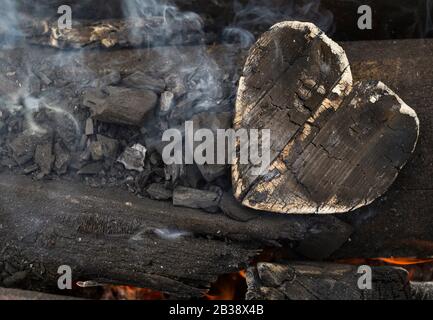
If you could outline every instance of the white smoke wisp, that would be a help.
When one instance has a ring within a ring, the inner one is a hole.
[[[155,234],[162,239],[167,240],[175,241],[191,235],[191,233],[186,231],[179,230],[175,230],[164,228],[166,229],[160,229],[158,228],[154,230],[154,232]]]
[[[16,2],[13,0],[2,0],[0,7],[0,48],[6,48],[13,47],[17,39],[18,38],[23,36],[19,23],[17,10],[16,6]]]
[[[248,30],[248,28],[259,25],[265,25],[270,26],[278,22],[286,20],[297,20],[311,22],[315,24],[325,32],[329,34],[332,30],[333,18],[333,14],[328,10],[321,8],[320,4],[320,0],[297,1],[293,0],[287,1],[285,5],[281,6],[273,6],[266,2],[258,0],[249,0],[246,4],[236,1],[234,4],[236,14],[235,18],[234,25]]]
[[[221,74],[218,66],[208,53],[204,43],[200,43],[189,50],[194,50],[193,54],[187,53],[179,47],[173,46],[170,42],[170,50],[165,50],[164,46],[169,44],[164,42],[176,40],[174,43],[182,43],[187,42],[188,34],[182,34],[179,30],[179,25],[186,25],[191,26],[194,31],[200,30],[200,34],[204,34],[203,22],[200,16],[193,12],[186,12],[182,11],[175,5],[169,1],[159,0],[125,0],[123,4],[123,10],[126,18],[148,18],[163,17],[164,22],[161,28],[155,31],[160,37],[149,35],[150,38],[159,38],[162,42],[157,42],[152,45],[156,51],[160,47],[159,53],[168,61],[181,61],[181,65],[174,66],[173,73],[176,73],[177,78],[184,82],[182,84],[187,90],[186,95],[183,99],[186,104],[190,105],[190,109],[194,110],[192,113],[215,110],[222,95],[222,90],[220,81]]]
[[[82,55],[82,51],[79,50],[72,53],[59,50],[56,54],[50,56],[40,65],[35,65],[32,61],[32,48],[24,41],[18,41],[25,38],[23,19],[24,16],[18,7],[17,2],[13,0],[2,0],[2,4],[0,7],[0,48],[5,49],[20,48],[23,55],[21,64],[15,64],[16,69],[14,73],[20,74],[19,80],[16,80],[17,87],[16,91],[7,94],[0,97],[0,108],[5,109],[13,114],[22,114],[25,120],[24,125],[32,134],[44,134],[47,130],[40,125],[35,120],[35,114],[44,109],[48,110],[51,113],[61,115],[64,120],[69,122],[74,129],[78,138],[80,135],[80,125],[71,112],[65,109],[63,105],[59,106],[55,105],[44,98],[45,92],[41,91],[35,94],[31,88],[32,78],[38,78],[37,73],[33,72],[43,66],[51,70],[65,70],[68,66],[69,73],[67,82],[69,81],[78,83],[83,82],[80,78],[84,72],[89,75],[89,70],[84,66],[78,64],[83,62]],[[50,85],[50,89],[61,90],[61,88],[54,88]],[[35,10],[39,8],[35,3]],[[90,77],[97,77],[91,73]]]
[[[271,26],[278,22],[289,20],[297,20],[314,23],[321,29],[328,34],[333,34],[333,22],[334,18],[331,11],[321,8],[320,4],[320,0],[308,0],[303,2],[292,0],[286,1],[285,5],[272,6],[272,3],[258,0],[250,0],[246,2],[235,1],[233,5],[234,7],[235,17],[233,23],[224,29],[223,34],[223,40],[230,43],[235,41],[245,48],[250,47],[255,41],[255,35],[250,31],[257,30],[257,26],[262,26],[261,32],[265,31]]]

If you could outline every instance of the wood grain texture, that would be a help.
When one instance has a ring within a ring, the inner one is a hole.
[[[25,177],[2,174],[0,183],[0,265],[11,264],[16,271],[26,272],[26,280],[39,287],[55,288],[57,284],[57,270],[60,265],[71,265],[74,280],[94,280],[100,283],[126,284],[150,288],[167,293],[171,297],[198,297],[203,295],[209,286],[219,275],[237,271],[246,267],[251,259],[259,254],[263,248],[288,241],[309,242],[310,237],[322,234],[329,239],[334,251],[348,238],[352,230],[348,225],[333,217],[288,217],[258,212],[246,222],[235,221],[222,214],[209,214],[201,210],[175,207],[169,202],[140,199],[126,192],[109,189],[100,190],[87,187],[80,184],[50,181],[37,182]],[[339,231],[342,236],[339,244],[334,243]]]
[[[352,76],[345,53],[342,48],[324,35],[313,24],[294,22],[285,22],[276,25],[261,37],[250,51],[239,85],[234,126],[238,129],[271,129],[270,152],[271,164],[267,171],[257,174],[254,166],[241,164],[240,153],[232,170],[235,195],[243,204],[252,208],[282,213],[338,213],[351,211],[369,204],[385,193],[409,158],[415,147],[419,130],[419,122],[415,111],[408,106],[391,90],[382,83],[377,81],[352,83]]]
[[[250,268],[247,273],[247,282],[248,286],[247,299],[284,300],[395,300],[428,299],[432,293],[431,285],[420,286],[417,282],[413,284],[409,281],[407,271],[397,267],[371,267],[372,289],[361,290],[357,283],[363,273],[358,273],[358,266],[327,263],[291,262],[289,263],[260,263],[255,267]]]

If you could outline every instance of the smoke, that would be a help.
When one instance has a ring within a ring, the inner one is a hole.
[[[268,2],[257,0],[250,0],[246,2],[234,1],[234,7],[235,17],[232,25],[229,30],[235,28],[242,44],[247,38],[251,40],[252,30],[257,30],[263,32],[275,23],[287,20],[297,20],[311,22],[315,24],[325,32],[329,34],[333,33],[333,22],[334,18],[331,11],[321,8],[320,4],[320,0],[294,1],[294,0],[289,1],[284,5],[279,4],[275,6]]]
[[[22,37],[22,32],[18,20],[18,16],[16,8],[16,4],[14,0],[2,0],[0,7],[0,44],[3,48],[7,47],[11,47],[14,45],[17,38]]]
[[[218,66],[209,55],[204,41],[194,46],[188,53],[173,46],[168,50],[161,48],[159,51],[166,61],[180,61],[180,64],[175,66],[171,65],[172,70],[166,70],[167,74],[175,75],[174,86],[185,88],[185,92],[178,93],[177,100],[178,104],[186,106],[190,109],[190,114],[211,110],[216,108],[222,96],[222,92],[220,80],[221,76],[221,72]],[[163,24],[158,30],[153,31],[158,33],[159,37],[152,35],[147,35],[151,38],[172,43],[184,43],[188,42],[188,34],[179,33],[179,26],[183,25],[192,26],[191,30],[198,31],[204,36],[204,25],[200,16],[194,12],[182,11],[170,1],[158,0],[125,0],[123,3],[123,9],[125,17],[129,19],[149,19],[159,17],[163,17]],[[156,48],[169,44],[158,42],[151,44]],[[138,31],[132,30],[133,35]]]
[[[155,234],[162,239],[166,240],[170,240],[172,241],[181,239],[188,236],[191,236],[191,233],[186,231],[169,229],[160,229],[158,228],[154,230],[154,232]]]
[[[75,118],[71,111],[66,108],[67,103],[61,101],[63,97],[60,92],[69,90],[57,87],[47,75],[48,74],[60,82],[58,75],[53,75],[53,70],[66,70],[71,71],[65,76],[64,83],[85,83],[82,70],[89,74],[88,69],[76,65],[78,61],[82,61],[82,51],[66,52],[53,50],[47,59],[34,64],[32,47],[25,40],[27,30],[25,28],[29,21],[21,11],[20,3],[13,0],[2,0],[0,26],[0,49],[5,50],[12,50],[19,47],[21,55],[12,64],[15,69],[16,78],[10,82],[14,84],[15,89],[0,97],[0,108],[6,110],[16,116],[22,116],[24,120],[23,126],[31,133],[37,135],[46,133],[49,124],[41,125],[34,117],[42,111],[46,113],[51,122],[62,123],[61,128],[71,130],[77,138],[81,131],[79,123]],[[36,19],[36,23],[41,9],[35,4],[30,4]],[[40,90],[43,82],[48,82],[44,91]],[[60,135],[70,134],[63,131]],[[90,77],[97,77],[93,73]],[[48,70],[44,74],[43,69]],[[77,85],[74,89],[80,88]]]

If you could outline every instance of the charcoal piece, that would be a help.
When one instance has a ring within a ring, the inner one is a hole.
[[[194,115],[191,119],[194,125],[194,131],[201,129],[210,129],[217,137],[217,130],[221,129],[225,130],[231,128],[232,116],[231,112],[203,112]],[[228,143],[226,143],[225,153],[226,157],[223,161],[227,164],[218,164],[216,156],[218,153],[217,145],[215,143],[215,151],[214,149],[215,158],[213,159],[213,163],[197,164],[197,166],[203,177],[207,182],[212,182],[227,173],[228,165],[227,166],[228,160]],[[194,149],[201,143],[199,142],[194,142]]]
[[[202,190],[179,186],[174,189],[173,196],[173,205],[186,207],[193,208],[199,208],[214,211],[213,209],[219,205],[220,197],[218,193],[211,191]]]
[[[193,165],[184,165],[184,166],[183,170],[184,174],[181,178],[182,184],[196,189],[200,187],[204,182],[202,175],[196,164],[191,164]]]
[[[147,150],[143,145],[139,144],[135,144],[131,147],[127,147],[117,160],[117,162],[122,163],[127,170],[134,170],[140,172],[144,171],[144,162],[146,155]]]
[[[41,145],[37,145],[36,149],[35,150],[34,160],[35,162],[39,167],[42,176],[47,175],[51,172],[55,158],[54,154],[53,153],[53,148],[52,143],[46,143]]]
[[[122,84],[127,87],[130,87],[138,89],[144,89],[153,91],[158,94],[164,91],[166,85],[165,84],[164,80],[153,77],[141,71],[137,71],[132,74],[126,77],[122,80]]]
[[[27,277],[28,273],[27,271],[19,271],[8,277],[3,280],[3,284],[5,287],[9,287],[18,285],[22,283]]]
[[[98,161],[104,159],[112,159],[116,157],[119,145],[119,141],[107,137],[102,135],[97,135],[97,140],[90,143],[89,148],[91,156],[93,160]]]
[[[27,39],[32,43],[60,48],[72,48],[79,49],[84,47],[99,48],[105,48],[143,46],[150,46],[172,44],[187,44],[200,43],[203,41],[202,26],[196,23],[192,23],[187,19],[178,19],[176,25],[176,29],[171,32],[167,32],[166,28],[167,24],[167,17],[158,17],[125,19],[110,19],[97,22],[85,20],[81,21],[74,20],[72,28],[59,28],[57,20],[49,21],[40,21],[40,23],[32,23],[24,27]]]
[[[366,289],[359,286],[361,277],[364,273],[365,268],[359,270],[360,266],[330,263],[314,262],[290,262],[272,263],[260,262],[255,266],[248,269],[246,275],[248,290],[246,296],[247,300],[273,300],[277,299],[290,300],[398,300],[429,299],[432,295],[432,288],[431,283],[420,287],[419,283],[409,281],[408,271],[400,267],[388,266],[371,266],[372,279],[371,288]]]
[[[24,164],[33,158],[36,148],[38,144],[42,144],[48,142],[50,139],[50,134],[41,133],[28,129],[23,132],[10,143],[9,146],[12,150],[15,161],[20,165]]]
[[[231,192],[227,192],[222,195],[221,200],[219,204],[219,207],[223,213],[234,220],[241,221],[245,222],[257,218],[261,212],[256,210],[248,208],[243,206],[236,200]]]
[[[165,80],[165,81],[167,85],[167,89],[174,94],[175,97],[178,98],[184,95],[187,91],[185,84],[185,79],[183,79],[180,75],[176,74],[170,74]]]
[[[95,133],[94,128],[94,126],[93,119],[89,118],[86,120],[85,129],[85,135],[90,136],[88,135],[93,135]]]
[[[77,173],[79,175],[95,175],[99,173],[103,168],[103,164],[100,162],[93,162],[95,163],[90,163],[83,166]]]
[[[41,82],[39,78],[35,75],[33,74],[29,76],[28,83],[28,93],[32,96],[38,96],[41,91]]]
[[[161,156],[158,152],[152,152],[149,158],[150,163],[154,166],[161,166],[163,163]]]
[[[208,182],[212,182],[216,180],[218,178],[225,175],[228,171],[229,166],[228,165],[216,164],[205,164],[201,165],[197,165],[198,168],[200,172],[204,179]]]
[[[164,166],[165,178],[166,181],[171,183],[173,186],[177,184],[186,174],[186,166],[182,164],[172,164]]]
[[[93,89],[87,90],[84,96],[83,104],[91,110],[92,114],[92,118],[104,122],[129,125],[140,126],[148,112],[149,112],[156,106],[157,98],[156,94],[152,91],[143,89],[133,89],[121,87],[114,87],[110,86],[103,89]]]
[[[168,293],[172,297],[181,293],[196,297],[200,296],[219,275],[237,271],[257,257],[270,242],[298,241],[307,235],[307,229],[312,222],[322,221],[323,227],[343,223],[332,216],[317,216],[311,217],[262,214],[256,219],[245,222],[235,221],[223,215],[206,214],[202,210],[178,207],[173,207],[171,202],[140,199],[120,189],[111,190],[95,189],[74,181],[57,180],[51,181],[34,181],[27,176],[0,174],[0,210],[3,228],[0,228],[0,243],[8,243],[8,250],[0,250],[0,261],[17,263],[16,269],[22,270],[31,269],[34,274],[43,274],[38,284],[42,286],[57,284],[59,261],[69,261],[72,252],[76,252],[77,260],[71,259],[70,264],[76,279],[84,279],[96,274],[100,278],[110,282],[149,288]],[[186,231],[195,236],[182,240],[180,244],[162,240],[153,232],[156,228]],[[28,262],[34,263],[32,269]],[[193,274],[190,265],[194,268]]]
[[[54,151],[55,157],[54,168],[58,175],[66,174],[68,166],[71,161],[71,156],[69,152],[62,142],[56,142],[54,146]]]
[[[167,114],[171,109],[173,105],[174,98],[174,94],[173,93],[169,91],[166,91],[162,93],[160,99],[160,114],[163,115]]]
[[[34,172],[38,170],[39,168],[40,167],[36,164],[31,164],[33,165],[28,166],[23,169],[24,174],[26,174],[26,175]]]
[[[295,251],[310,259],[318,260],[322,260],[327,258],[346,243],[354,230],[350,225],[340,225],[330,226],[328,230],[323,230],[319,233],[315,232],[318,227],[313,224],[309,231],[309,235],[300,241],[298,245],[295,249]]]
[[[52,81],[44,72],[40,71],[35,71],[35,73],[42,82],[44,85],[49,86],[52,82]]]
[[[166,188],[164,183],[151,183],[146,189],[146,191],[152,199],[161,200],[167,200],[171,199],[173,195],[173,191]]]
[[[121,76],[119,72],[117,71],[112,71],[107,74],[99,78],[92,81],[90,85],[90,86],[94,87],[99,88],[111,85],[115,85],[119,83],[121,80]]]

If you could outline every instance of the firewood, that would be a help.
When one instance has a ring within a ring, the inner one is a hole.
[[[248,286],[247,299],[292,300],[394,300],[427,299],[433,295],[433,288],[431,283],[418,283],[409,281],[408,272],[402,268],[389,266],[371,267],[371,289],[358,286],[363,273],[358,273],[358,266],[328,263],[306,262],[291,262],[289,263],[260,263],[255,267],[248,269],[247,276],[247,282]]]
[[[39,292],[15,289],[0,288],[0,300],[4,301],[5,300],[79,300],[78,298],[62,295],[47,294]]]
[[[106,48],[119,47],[129,47],[161,45],[190,44],[202,42],[203,37],[200,27],[193,23],[190,23],[186,20],[176,22],[176,30],[170,30],[165,27],[167,17],[149,17],[147,18],[123,19],[118,20],[114,19],[94,22],[90,21],[75,21],[71,29],[59,29],[57,21],[42,21],[32,22],[24,27],[26,39],[31,43],[50,46],[58,48],[67,48],[100,47]]]
[[[69,181],[34,181],[26,177],[2,174],[0,181],[0,241],[2,245],[0,252],[0,268],[8,264],[15,267],[7,273],[27,272],[27,281],[31,282],[34,288],[56,288],[58,275],[57,270],[60,265],[69,265],[72,269],[73,280],[92,280],[102,283],[131,285],[150,288],[167,293],[172,297],[190,297],[203,295],[208,287],[219,275],[237,271],[247,266],[251,258],[257,256],[265,246],[292,241],[306,241],[314,234],[327,233],[331,229],[338,229],[328,240],[335,245],[336,232],[341,233],[345,242],[353,230],[349,225],[332,216],[307,217],[303,216],[280,216],[263,212],[245,222],[236,221],[221,214],[208,214],[202,210],[175,207],[169,202],[141,199],[117,189],[95,189]],[[4,279],[0,275],[0,286]]]
[[[83,104],[88,107],[89,107],[92,112],[92,118],[98,120],[105,122],[138,126],[142,124],[145,116],[156,106],[157,100],[157,95],[152,91],[148,90],[130,89],[132,88],[108,86],[102,89],[89,89],[84,96]]]
[[[312,24],[296,22],[284,22],[276,25],[261,37],[249,53],[239,85],[234,125],[236,129],[271,129],[270,151],[271,164],[266,172],[258,175],[254,173],[255,167],[250,164],[241,164],[239,153],[232,171],[235,196],[245,205],[257,209],[283,213],[339,213],[351,211],[369,204],[385,193],[409,158],[415,148],[419,131],[419,121],[416,113],[383,83],[376,81],[366,81],[353,84],[348,60],[343,49],[331,40]]]
[[[192,208],[197,208],[209,210],[214,211],[218,206],[220,200],[220,196],[217,192],[190,188],[184,187],[179,186],[174,189],[173,196],[173,206],[180,206]]]

